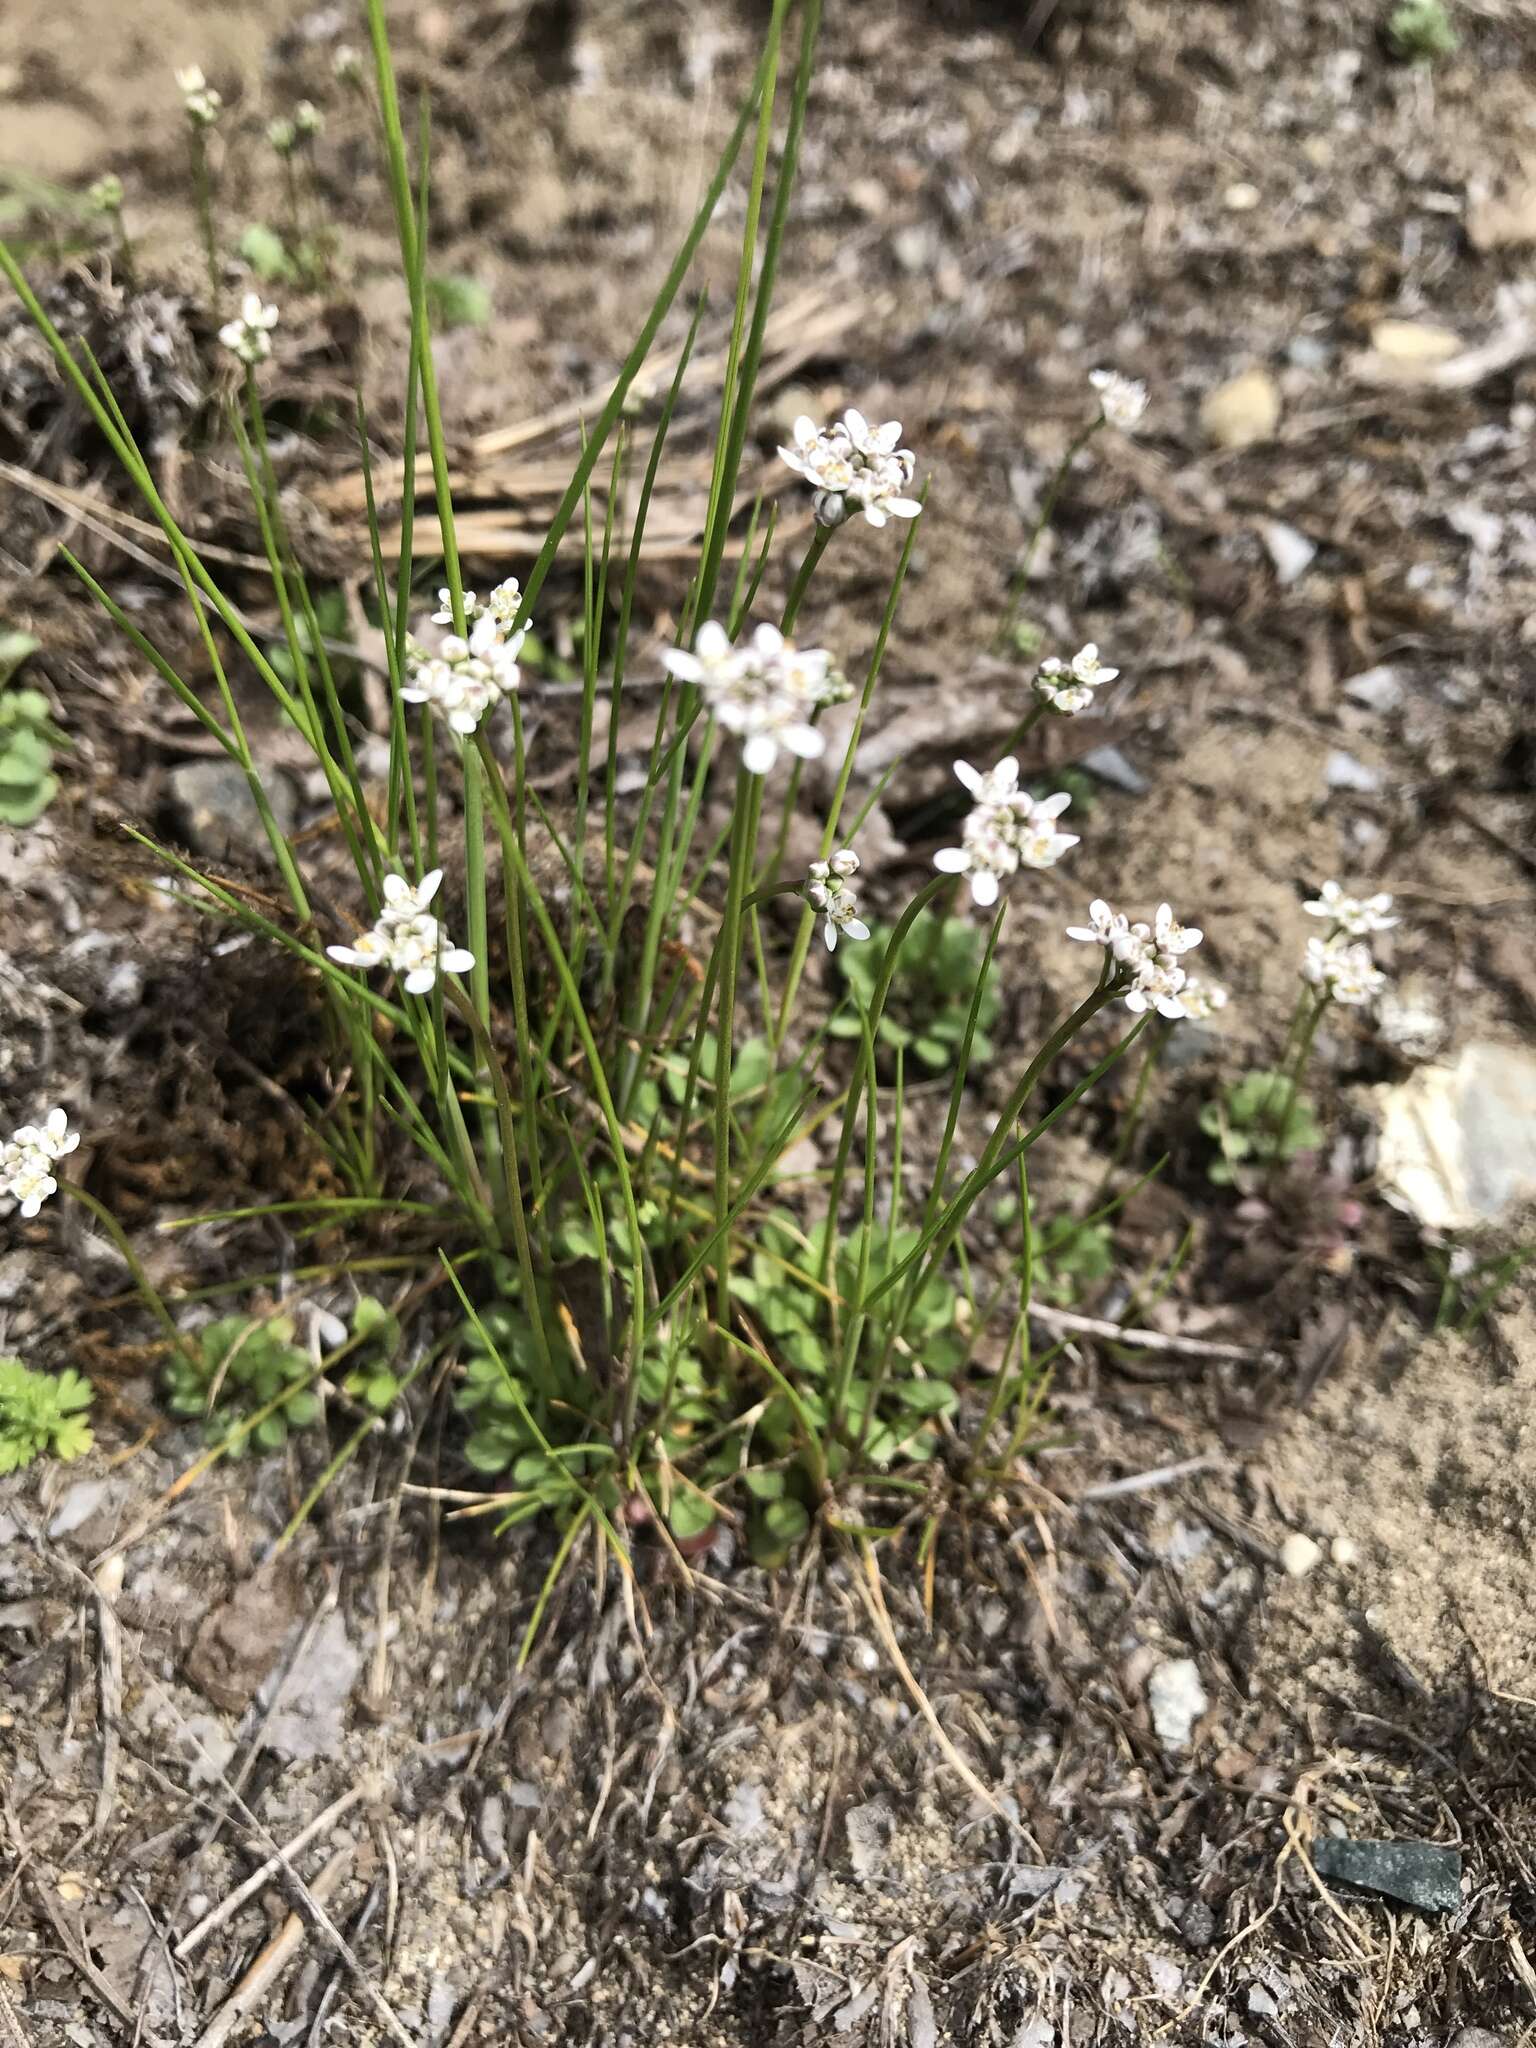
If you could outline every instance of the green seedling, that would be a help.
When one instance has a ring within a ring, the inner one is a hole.
[[[291,1318],[281,1315],[258,1319],[235,1313],[206,1326],[169,1358],[164,1370],[165,1402],[174,1416],[201,1420],[209,1444],[226,1444],[235,1455],[249,1442],[264,1451],[281,1447],[291,1431],[313,1424],[322,1414],[321,1398],[308,1383],[314,1370],[310,1356],[294,1342],[295,1328]],[[294,1391],[246,1436],[235,1438],[233,1433],[246,1418],[278,1398],[289,1385]]]
[[[960,917],[942,918],[924,912],[914,923],[903,950],[877,1029],[877,1043],[891,1052],[906,1051],[932,1072],[948,1072],[956,1062],[986,950],[985,930]],[[869,1009],[892,927],[873,927],[869,943],[839,946],[832,959],[860,1013]],[[988,1034],[1001,1009],[1000,982],[995,964],[988,971],[979,1006],[971,1059],[973,1069],[991,1059],[994,1050]],[[833,1036],[856,1038],[862,1033],[859,1015],[843,1011],[829,1025]]]
[[[21,1469],[40,1456],[51,1456],[66,1462],[79,1457],[91,1448],[94,1434],[83,1416],[95,1397],[90,1382],[70,1368],[56,1375],[27,1368],[17,1356],[0,1357],[0,1476]]]
[[[1319,1150],[1325,1138],[1310,1096],[1292,1094],[1285,1075],[1256,1068],[1226,1086],[1217,1100],[1203,1104],[1199,1114],[1200,1129],[1217,1144],[1219,1155],[1207,1168],[1210,1181],[1222,1185],[1234,1184],[1243,1168],[1267,1168],[1288,1163],[1299,1155]]]

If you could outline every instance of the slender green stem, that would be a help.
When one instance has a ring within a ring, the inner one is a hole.
[[[800,564],[788,595],[782,616],[780,630],[788,637],[794,630],[802,604],[813,576],[836,530],[835,526],[818,524]]]
[[[714,1160],[715,1218],[717,1230],[725,1230],[731,1206],[731,1081],[743,904],[750,880],[763,792],[762,778],[741,767],[737,776],[733,835],[727,896],[719,940],[720,973],[716,1041],[714,1124]],[[730,1245],[723,1237],[717,1267],[717,1321],[724,1326],[730,1322]]]
[[[211,294],[216,301],[221,287],[220,271],[214,213],[211,171],[208,159],[206,134],[202,125],[194,123],[189,128],[189,144],[195,205],[201,241],[208,273]]]
[[[1325,987],[1320,993],[1301,1029],[1296,1055],[1286,1082],[1283,1101],[1276,1127],[1274,1152],[1267,1177],[1270,1182],[1286,1163],[1289,1138],[1299,1092],[1309,1063],[1317,1031],[1332,999]]]
[[[107,1232],[128,1268],[137,1292],[165,1333],[172,1347],[195,1362],[195,1354],[170,1314],[164,1300],[150,1279],[120,1224],[108,1208],[76,1182],[62,1178],[58,1183],[59,1191],[85,1208]]]

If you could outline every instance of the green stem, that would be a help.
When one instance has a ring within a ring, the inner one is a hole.
[[[738,769],[735,802],[735,820],[727,897],[719,943],[720,972],[716,1040],[714,1124],[714,1209],[717,1231],[725,1231],[730,1210],[731,1188],[730,1151],[731,1082],[736,996],[740,958],[743,905],[751,874],[763,791],[762,777]],[[730,1324],[730,1244],[723,1235],[717,1262],[717,1320],[723,1327]]]
[[[1319,1024],[1333,999],[1325,988],[1302,1027],[1297,1052],[1287,1081],[1283,1104],[1276,1128],[1275,1147],[1267,1178],[1271,1181],[1286,1163],[1288,1141],[1298,1095],[1310,1058]]]
[[[818,524],[797,572],[789,593],[781,620],[781,631],[787,636],[793,632],[801,606],[814,573],[836,530],[834,526]]]
[[[212,184],[208,160],[205,132],[201,125],[194,124],[190,131],[190,151],[195,204],[212,297],[217,301],[221,285],[213,207]]]
[[[173,1348],[196,1363],[195,1355],[170,1313],[162,1297],[149,1278],[117,1219],[107,1207],[77,1183],[62,1178],[58,1183],[59,1191],[82,1205],[108,1233],[128,1268],[137,1292],[166,1334]]]

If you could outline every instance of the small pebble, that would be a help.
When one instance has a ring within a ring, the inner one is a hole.
[[[1282,1567],[1288,1576],[1299,1579],[1308,1575],[1323,1558],[1323,1550],[1313,1539],[1302,1533],[1294,1533],[1280,1547],[1279,1556]]]
[[[1171,1750],[1187,1747],[1195,1724],[1206,1711],[1209,1703],[1196,1662],[1187,1658],[1166,1661],[1155,1668],[1148,1680],[1147,1697],[1155,1730],[1164,1747]]]
[[[1359,1562],[1359,1549],[1355,1541],[1347,1536],[1334,1537],[1330,1545],[1330,1556],[1334,1565],[1342,1569],[1349,1569]]]
[[[1380,789],[1382,782],[1381,772],[1361,762],[1343,750],[1333,750],[1328,755],[1325,766],[1325,783],[1330,790],[1346,790],[1362,793],[1373,793]]]

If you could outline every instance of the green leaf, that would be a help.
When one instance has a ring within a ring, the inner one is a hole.
[[[786,1484],[786,1476],[782,1471],[757,1468],[748,1468],[742,1475],[742,1483],[749,1496],[760,1501],[773,1501],[782,1498]]]
[[[701,1535],[717,1521],[717,1512],[714,1503],[705,1497],[687,1489],[679,1488],[673,1495],[668,1516],[669,1525],[675,1537],[682,1541],[688,1541]]]
[[[0,687],[4,686],[28,659],[41,648],[41,642],[31,634],[20,629],[0,625]]]
[[[930,1380],[909,1380],[901,1383],[894,1389],[896,1397],[902,1406],[914,1412],[927,1415],[952,1414],[958,1406],[959,1396],[954,1387],[942,1381]]]
[[[238,254],[247,267],[261,280],[267,282],[291,281],[295,273],[282,238],[275,230],[263,224],[253,223],[244,230],[238,244]]]
[[[801,1502],[790,1498],[784,1498],[773,1502],[764,1509],[763,1526],[776,1541],[787,1545],[795,1543],[805,1536],[810,1526],[809,1512]]]
[[[487,327],[492,319],[493,305],[490,291],[477,280],[464,275],[437,275],[426,279],[426,295],[429,314],[434,325],[443,330],[471,327]]]

